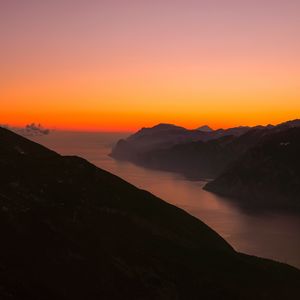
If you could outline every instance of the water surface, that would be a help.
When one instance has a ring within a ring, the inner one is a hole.
[[[32,139],[64,155],[78,155],[88,160],[92,163],[122,178],[138,187],[149,191],[168,202],[173,204],[185,210],[194,216],[202,220],[221,235],[237,250],[248,254],[260,256],[291,264],[300,268],[300,217],[292,215],[275,213],[251,214],[240,209],[232,204],[229,200],[201,189],[206,182],[196,181],[190,181],[177,174],[147,169],[139,167],[127,162],[118,162],[107,156],[116,140],[129,135],[122,133],[97,133],[63,132],[56,131],[47,136],[36,137]]]

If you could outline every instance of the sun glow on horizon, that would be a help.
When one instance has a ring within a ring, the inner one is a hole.
[[[78,0],[70,6],[68,0],[63,0],[58,3],[51,1],[36,2],[32,0],[4,4],[0,12],[0,28],[4,28],[0,61],[2,68],[0,75],[0,122],[19,126],[36,121],[48,127],[68,130],[135,131],[142,127],[149,127],[159,123],[172,123],[192,129],[207,124],[215,129],[242,125],[275,124],[300,117],[300,31],[300,5],[298,1],[281,2],[265,0],[246,3],[235,0],[225,3],[220,0],[214,4],[207,1],[152,1],[132,1],[126,4],[120,0],[98,2]]]

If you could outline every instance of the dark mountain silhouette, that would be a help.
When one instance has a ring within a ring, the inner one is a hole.
[[[215,178],[229,165],[244,154],[248,149],[260,141],[265,135],[269,133],[269,129],[253,129],[242,135],[238,136],[231,135],[206,141],[199,141],[179,144],[169,148],[150,151],[139,155],[137,162],[138,164],[155,169],[177,172],[182,174],[189,178],[197,179],[202,178]]]
[[[277,127],[282,129],[285,128],[287,129],[290,128],[300,127],[300,119],[297,119],[289,121],[279,124]],[[269,126],[271,126],[270,124]]]
[[[152,158],[155,155],[147,152],[170,149],[174,146],[200,141],[203,142],[231,135],[235,136],[239,136],[251,129],[248,127],[241,127],[226,129],[220,129],[213,131],[190,130],[170,124],[160,124],[150,128],[143,128],[136,133],[130,136],[125,140],[123,139],[117,142],[116,146],[113,149],[111,155],[115,159],[132,161],[132,162],[143,165],[151,166],[148,162],[149,154]]]
[[[267,135],[282,131],[286,129],[299,126],[300,122],[298,119],[280,124],[276,126],[271,125],[265,126],[245,127],[244,126],[226,129],[220,129],[210,132],[203,132],[191,141],[184,133],[181,140],[174,143],[166,142],[162,147],[162,143],[158,144],[152,144],[151,147],[144,147],[135,136],[140,134],[134,134],[126,140],[119,141],[112,151],[111,156],[117,159],[121,159],[130,161],[142,166],[150,168],[181,173],[187,177],[196,179],[203,178],[212,179],[217,177],[232,163],[240,158],[247,151],[261,141]],[[143,143],[152,143],[154,134],[149,135],[143,135]],[[148,129],[149,132],[156,132],[156,127]],[[166,141],[164,132],[161,137],[161,141]]]
[[[219,129],[214,131],[213,133],[213,137],[214,139],[225,136],[229,136],[231,135],[237,137],[244,134],[253,128],[246,126],[238,126],[240,127],[236,127],[225,129]]]
[[[150,128],[143,128],[134,134],[128,137],[126,140],[122,139],[119,141],[113,149],[111,156],[117,159],[124,160],[135,161],[137,162],[141,154],[157,149],[164,149],[172,146],[178,144],[189,141],[194,141],[208,138],[208,133],[197,130],[189,130],[182,127],[177,126],[169,124],[159,124],[155,126]]]
[[[0,259],[0,300],[85,299],[254,299],[298,299],[300,295],[300,271],[287,265],[238,253],[216,233],[203,223],[179,209],[105,171],[98,168],[78,157],[62,156],[5,129],[0,128],[0,234],[1,238]]]
[[[204,125],[196,129],[198,130],[206,132],[210,132],[214,130],[207,125]]]
[[[272,129],[271,133],[267,135],[235,162],[216,179],[206,185],[205,189],[221,194],[239,199],[239,203],[244,206],[258,208],[264,207],[269,209],[284,208],[300,212],[300,161],[299,157],[300,149],[300,127],[295,127],[296,123],[289,122]]]

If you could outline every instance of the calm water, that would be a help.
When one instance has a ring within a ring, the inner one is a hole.
[[[128,134],[107,133],[53,132],[49,136],[35,137],[34,140],[64,155],[77,155],[110,172],[117,175],[138,187],[149,191],[168,202],[180,207],[206,223],[221,235],[237,250],[246,253],[273,259],[291,264],[300,268],[300,217],[284,214],[272,214],[254,215],[242,211],[223,198],[202,190],[203,182],[187,180],[179,175],[167,172],[155,171],[142,168],[126,162],[118,162],[108,157],[111,147],[119,138],[126,137]]]

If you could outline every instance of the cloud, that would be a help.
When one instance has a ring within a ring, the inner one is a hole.
[[[50,132],[50,130],[43,127],[41,124],[31,123],[32,124],[28,124],[24,127],[23,128],[11,127],[5,124],[1,124],[0,126],[6,128],[15,132],[21,135],[26,136],[37,136],[48,135]]]
[[[46,129],[40,124],[31,123],[31,124],[26,125],[24,129],[25,133],[31,135],[47,135],[51,132],[50,131],[49,129]]]

